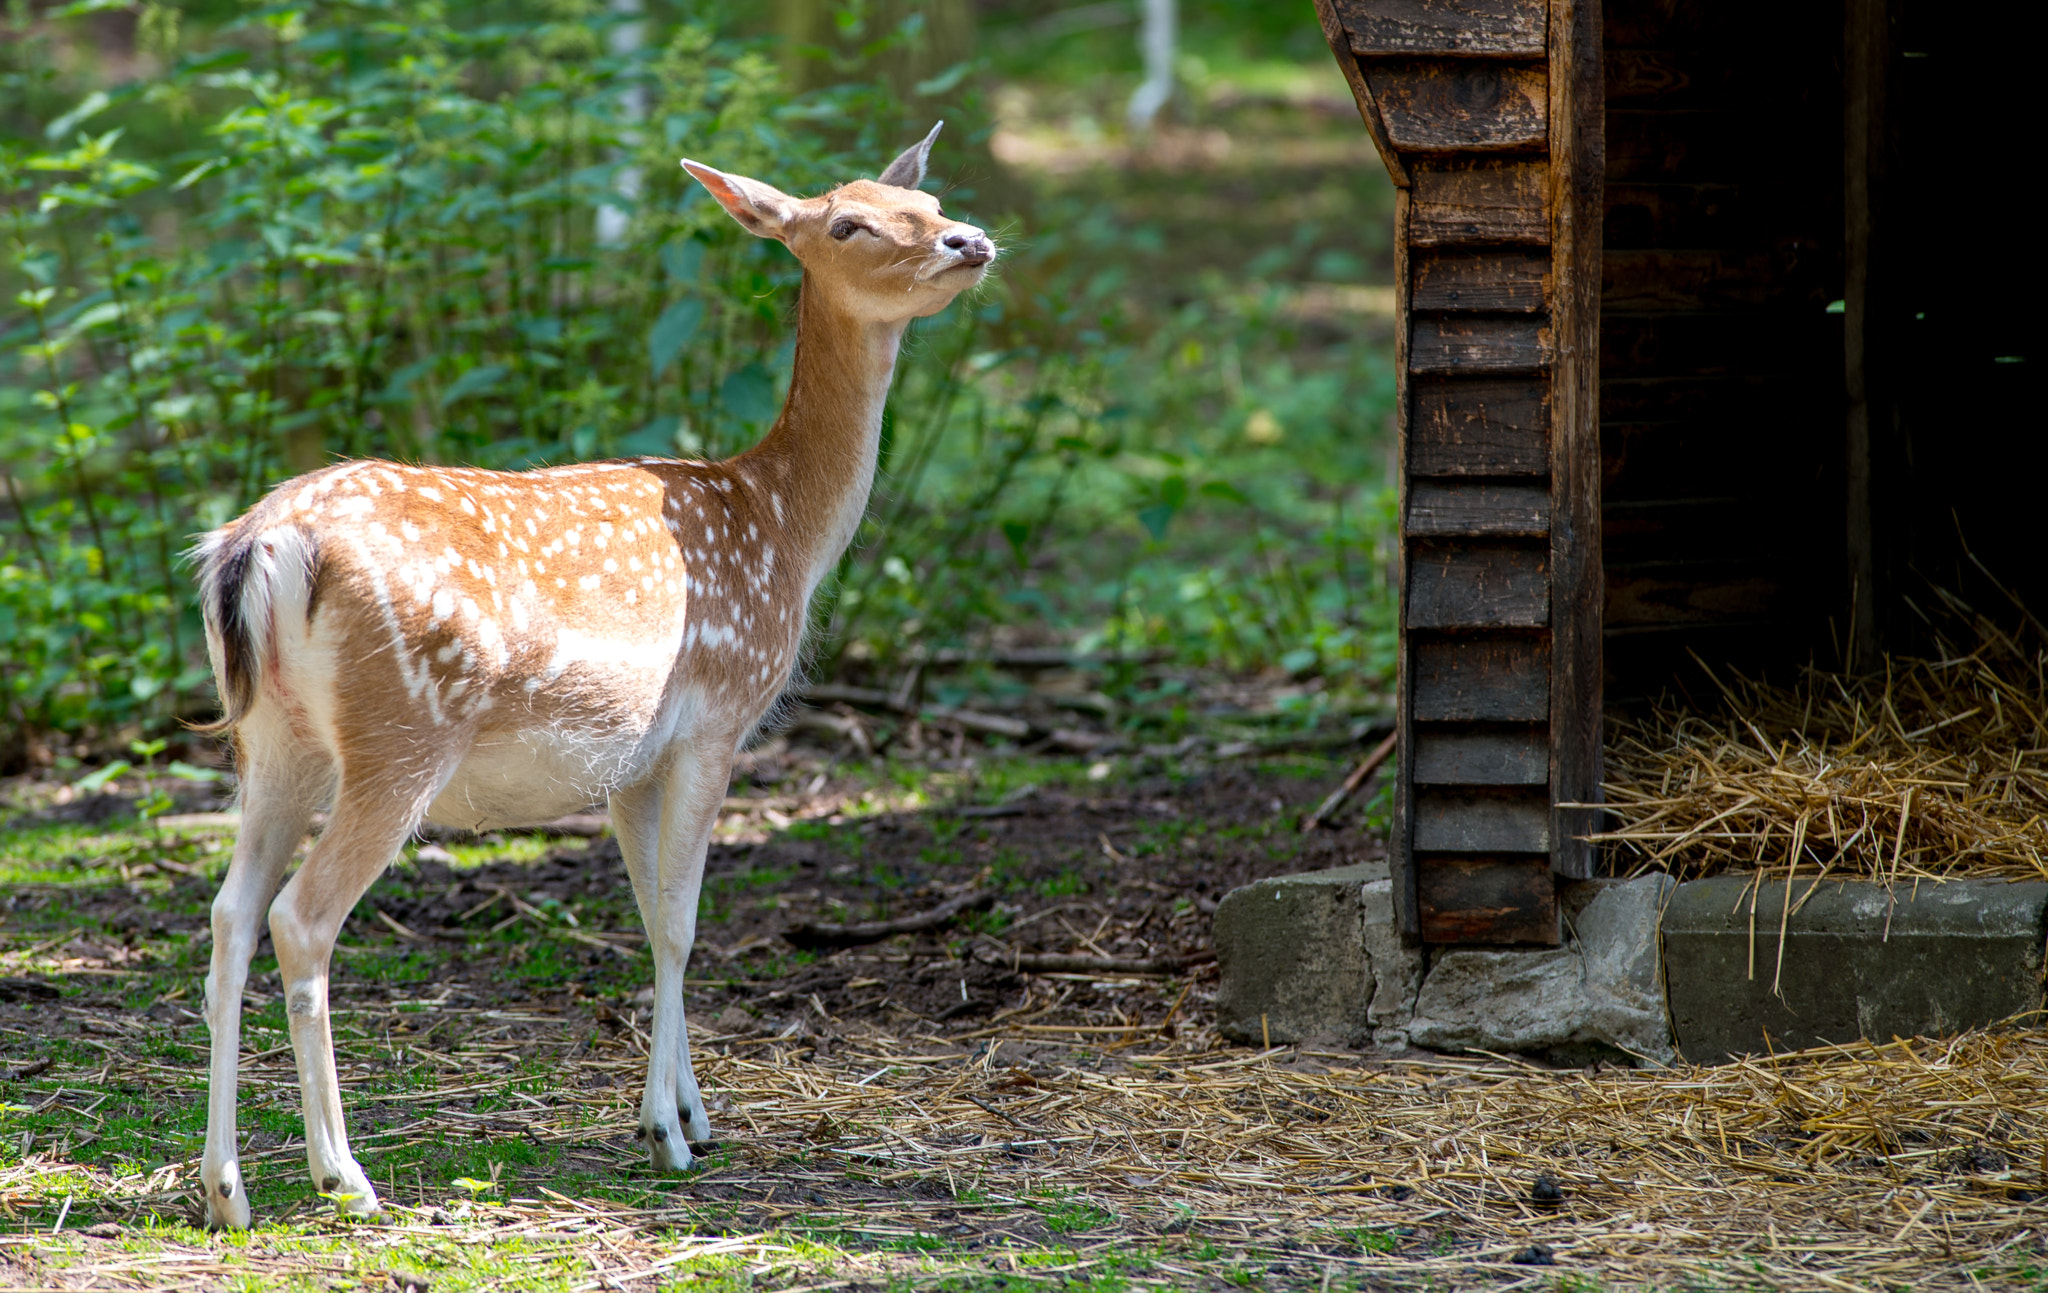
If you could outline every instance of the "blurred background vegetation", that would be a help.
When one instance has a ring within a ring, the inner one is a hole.
[[[348,454],[512,468],[620,454],[726,455],[750,445],[776,413],[790,363],[796,264],[782,249],[744,236],[676,167],[684,154],[806,194],[869,173],[943,117],[931,182],[954,214],[994,230],[1007,253],[991,284],[913,334],[886,417],[883,473],[868,527],[829,598],[815,678],[886,687],[921,660],[967,660],[939,686],[1001,704],[1004,656],[1053,648],[1096,659],[1086,689],[1123,728],[1169,738],[1206,719],[1311,731],[1382,710],[1390,680],[1391,195],[1306,1],[1182,0],[1176,95],[1149,131],[1128,127],[1124,107],[1141,78],[1136,0],[477,0],[6,2],[0,36],[0,772],[118,747],[213,712],[185,546],[284,478]]]

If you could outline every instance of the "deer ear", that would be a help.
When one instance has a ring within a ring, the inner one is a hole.
[[[794,199],[769,185],[740,175],[730,174],[688,159],[683,159],[680,164],[693,177],[698,180],[736,221],[756,236],[781,240],[785,235],[785,226],[794,214],[796,203]]]
[[[901,153],[884,171],[879,178],[878,183],[909,189],[917,189],[925,176],[929,151],[944,124],[940,120],[922,141]]]

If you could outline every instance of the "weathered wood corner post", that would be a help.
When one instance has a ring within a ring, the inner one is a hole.
[[[1597,801],[1601,776],[1602,630],[1599,398],[1603,101],[1600,0],[1315,0],[1325,33],[1395,186],[1403,595],[1399,695],[1401,735],[1393,847],[1397,905],[1406,931],[1432,943],[1558,943],[1555,878],[1594,874],[1593,811],[1558,806]]]

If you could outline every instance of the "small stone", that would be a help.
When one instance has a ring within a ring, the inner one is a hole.
[[[1438,955],[1420,989],[1407,1033],[1414,1044],[1435,1049],[1544,1054],[1572,1063],[1637,1056],[1658,1064],[1671,1061],[1674,1051],[1658,957],[1657,929],[1660,909],[1674,883],[1667,875],[1634,880],[1585,882],[1574,896],[1584,904],[1567,915],[1576,940],[1569,946],[1548,951],[1455,949]]]
[[[754,1017],[739,1005],[735,1004],[726,1007],[717,1017],[714,1022],[715,1031],[721,1034],[730,1035],[752,1033],[758,1028]]]
[[[1731,875],[1683,883],[1671,898],[1661,924],[1671,1015],[1680,1049],[1689,1062],[1711,1064],[1742,1054],[1902,1036],[1948,1035],[2042,1006],[2043,928],[2048,919],[2048,883],[1961,879],[1914,886],[1795,877],[1792,883]],[[1769,967],[1751,976],[1749,966]]]
[[[82,1228],[78,1233],[94,1238],[105,1239],[112,1239],[119,1238],[124,1232],[120,1225],[110,1222],[100,1222]]]
[[[1270,878],[1230,891],[1215,910],[1214,935],[1221,975],[1216,1007],[1217,1029],[1235,1041],[1260,1046],[1326,1040],[1349,1046],[1379,1040],[1401,1040],[1421,974],[1421,950],[1404,944],[1395,921],[1387,863],[1373,862],[1316,872]]]
[[[1961,1175],[1989,1175],[2003,1172],[2009,1169],[2009,1162],[2004,1154],[1986,1145],[1975,1144],[1960,1152],[1952,1162],[1952,1170]]]

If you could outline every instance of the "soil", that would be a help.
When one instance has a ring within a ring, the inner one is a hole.
[[[796,797],[736,791],[711,849],[686,1001],[694,1025],[725,1037],[769,1033],[803,1038],[825,1052],[847,1035],[907,1031],[934,1041],[966,1037],[999,1017],[1048,1024],[1203,1024],[1214,989],[1209,917],[1224,892],[1258,878],[1384,856],[1381,841],[1343,823],[1303,835],[1297,824],[1344,774],[1343,756],[1260,764],[1225,762],[1130,780],[1036,784],[996,801],[871,813],[874,773],[817,777]],[[617,840],[558,839],[541,858],[457,864],[439,844],[423,845],[380,877],[344,927],[342,946],[416,951],[403,972],[362,979],[349,955],[338,957],[334,993],[338,1006],[417,998],[431,986],[457,990],[468,1005],[571,1005],[614,1030],[645,1024],[652,968]],[[72,939],[65,964],[86,973],[142,965],[174,934],[204,944],[215,881],[166,859],[159,886],[66,887],[66,920],[101,931]],[[787,937],[802,924],[891,920],[928,911],[960,895],[984,890],[994,901],[936,930],[840,949],[800,948]],[[1017,957],[1049,953],[1156,961],[1164,972],[1035,974],[1017,969]],[[117,813],[118,797],[102,796],[38,813],[42,820],[99,822]],[[800,779],[818,761],[800,748],[752,770],[754,780]],[[264,947],[250,986],[258,996],[276,991],[275,972],[265,975]],[[33,1004],[0,999],[0,1023]]]

